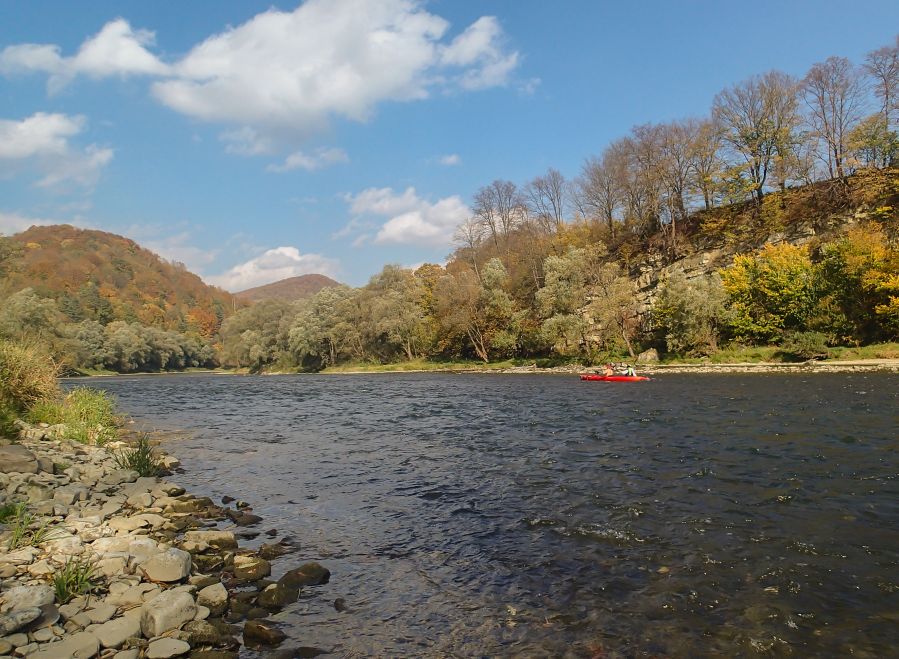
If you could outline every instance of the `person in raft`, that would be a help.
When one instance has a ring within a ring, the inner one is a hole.
[[[635,377],[636,373],[634,367],[630,365],[628,365],[626,370],[625,375],[631,377]]]
[[[614,371],[611,363],[606,363],[604,367],[603,374],[606,377],[614,375]]]

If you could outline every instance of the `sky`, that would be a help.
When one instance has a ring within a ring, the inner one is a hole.
[[[213,0],[190,2],[0,0],[0,234],[11,235],[33,224],[67,223],[126,235],[168,259],[182,262],[210,283],[236,291],[301,274],[322,273],[356,287],[388,264],[443,263],[452,251],[454,228],[468,217],[474,193],[497,178],[523,184],[552,167],[573,179],[585,161],[635,125],[706,115],[717,92],[751,76],[776,68],[801,77],[811,65],[837,54],[860,64],[868,51],[893,42],[899,30],[899,1],[865,0],[851,4],[829,0],[763,0],[755,2],[645,0],[641,2],[511,0],[309,0],[305,2]]]

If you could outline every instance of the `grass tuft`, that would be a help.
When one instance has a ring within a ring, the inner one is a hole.
[[[28,410],[27,419],[32,423],[46,423],[50,425],[62,424],[66,425],[66,437],[84,443],[101,445],[116,438],[118,428],[121,424],[121,419],[115,415],[114,399],[106,392],[85,387],[79,387],[71,390],[62,400],[47,400],[36,403]]]
[[[64,605],[76,597],[92,592],[97,586],[95,579],[95,564],[89,560],[81,557],[70,557],[59,571],[55,572],[52,579],[56,598],[59,605]]]
[[[12,551],[23,547],[39,545],[46,541],[53,539],[54,531],[49,525],[49,520],[37,525],[35,523],[35,517],[28,511],[25,503],[21,503],[14,506],[11,512],[4,506],[6,514],[5,520],[9,525],[10,536],[7,542],[7,550]]]
[[[136,445],[113,453],[113,457],[118,466],[123,469],[128,469],[136,471],[140,476],[144,477],[157,476],[161,470],[162,466],[160,462],[153,453],[148,436],[146,434],[141,435]]]

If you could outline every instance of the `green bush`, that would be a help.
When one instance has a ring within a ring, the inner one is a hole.
[[[797,358],[805,360],[816,359],[823,359],[829,357],[829,350],[826,344],[826,339],[825,335],[819,332],[795,332],[787,335],[781,345],[781,349],[784,354]]]
[[[26,411],[38,402],[50,400],[59,397],[59,389],[57,381],[58,367],[48,353],[42,348],[34,344],[21,343],[0,339],[0,406],[19,412]]]

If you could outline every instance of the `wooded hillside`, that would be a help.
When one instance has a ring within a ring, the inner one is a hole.
[[[324,288],[338,286],[338,282],[326,276],[318,274],[304,274],[245,290],[234,294],[237,299],[249,302],[257,302],[261,300],[272,299],[290,302],[310,297]]]

